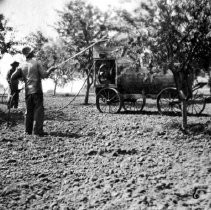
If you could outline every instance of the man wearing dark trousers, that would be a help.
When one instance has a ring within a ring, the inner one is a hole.
[[[8,102],[8,108],[18,108],[19,95],[18,86],[19,83],[18,80],[13,82],[13,84],[11,84],[11,75],[15,72],[17,67],[19,66],[19,62],[15,61],[14,62],[10,64],[12,68],[8,71],[6,79],[7,79],[9,86],[10,96]]]
[[[44,116],[43,95],[42,84],[41,80],[48,77],[56,68],[52,67],[46,71],[40,63],[35,59],[34,58],[34,53],[30,47],[26,47],[22,49],[22,54],[26,57],[26,61],[22,63],[18,69],[12,74],[11,78],[11,82],[13,83],[18,79],[22,78],[25,83],[25,99],[26,103],[25,126],[25,133],[29,135],[33,134],[42,136],[43,134],[44,136],[43,126]]]

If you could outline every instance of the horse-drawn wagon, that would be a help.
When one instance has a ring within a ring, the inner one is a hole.
[[[96,96],[96,104],[97,108],[100,112],[111,113],[118,113],[122,108],[126,111],[133,111],[138,112],[142,111],[146,103],[146,98],[156,98],[157,102],[157,106],[158,112],[162,114],[168,112],[175,112],[180,111],[180,107],[181,102],[178,96],[177,90],[175,86],[174,77],[170,70],[166,74],[159,72],[151,72],[146,68],[141,68],[133,62],[126,58],[121,58],[117,59],[110,57],[104,56],[100,57],[94,58],[94,81]],[[192,114],[200,114],[204,109],[206,102],[202,95],[197,93],[192,95],[194,96],[189,101],[188,112]],[[198,86],[195,88],[198,89]]]

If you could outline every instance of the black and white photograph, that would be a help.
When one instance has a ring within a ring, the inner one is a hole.
[[[211,0],[0,0],[0,210],[211,210]]]

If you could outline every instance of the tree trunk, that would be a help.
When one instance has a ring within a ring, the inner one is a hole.
[[[181,102],[182,114],[182,129],[185,130],[187,129],[187,101],[190,96],[191,98],[192,92],[192,80],[190,76],[186,75],[184,71],[181,70],[177,72],[175,70],[174,75],[174,76],[177,89],[179,98]]]
[[[56,95],[57,83],[58,82],[54,82],[54,87],[53,96],[55,96]]]
[[[86,84],[87,82],[86,87],[86,91],[85,95],[84,104],[87,105],[89,100],[89,94],[90,88],[93,83],[93,76],[91,70],[92,72],[92,65],[88,65],[88,68],[85,69],[85,73],[87,74],[87,79]],[[89,64],[91,63],[91,59],[90,58]]]
[[[181,106],[182,110],[182,129],[185,130],[187,129],[187,101],[186,100],[182,100],[182,108]]]
[[[210,67],[208,73],[209,77],[209,81],[208,82],[210,90],[210,96],[211,94],[211,69]]]
[[[87,79],[86,83],[87,81],[86,87],[86,91],[85,95],[84,104],[87,105],[89,100],[89,92],[91,84],[89,79],[89,75],[88,77]]]

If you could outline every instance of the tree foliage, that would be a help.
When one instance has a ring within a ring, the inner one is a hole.
[[[208,70],[210,53],[211,41],[209,34],[211,28],[211,24],[210,20],[211,14],[210,6],[207,0],[200,0],[190,1],[181,0],[177,1],[165,0],[160,0],[154,9],[150,9],[146,7],[149,14],[148,18],[145,21],[145,26],[148,32],[148,39],[145,44],[152,50],[154,58],[156,65],[163,67],[165,66],[165,63],[180,63],[183,70],[187,70],[191,66],[195,68],[202,68]],[[170,67],[174,70],[173,66]],[[144,6],[142,3],[142,7]]]
[[[139,46],[139,50],[149,49],[151,52],[152,60],[153,65],[165,72],[168,68],[173,71],[175,77],[175,80],[179,95],[183,99],[188,99],[192,93],[192,84],[193,78],[197,71],[201,69],[208,71],[210,64],[211,50],[211,38],[210,34],[211,28],[211,8],[208,0],[180,0],[176,1],[172,0],[160,0],[151,2],[141,3],[139,7],[135,10],[133,15],[124,11],[120,13],[120,17],[127,23],[127,28],[133,30],[134,34],[132,45],[135,46]],[[141,31],[141,28],[144,33],[139,33],[137,37],[137,31]]]
[[[4,53],[12,53],[16,52],[13,46],[17,44],[14,40],[14,31],[12,27],[8,26],[8,22],[5,18],[3,14],[0,14],[0,58],[2,57]]]
[[[128,38],[132,41],[128,42],[128,46],[135,54],[138,46],[138,52],[148,48],[152,53],[153,61],[155,66],[165,70],[170,68],[174,71],[173,63],[180,63],[182,69],[186,71],[191,66],[193,69],[202,68],[207,71],[210,64],[209,59],[211,55],[210,46],[211,48],[211,36],[209,35],[211,30],[211,12],[209,2],[208,0],[197,0],[193,1],[189,0],[188,1],[182,0],[177,1],[169,0],[160,0],[156,2],[153,2],[141,3],[139,7],[135,9],[134,13],[132,14],[126,11],[118,11],[118,16],[123,20],[122,24],[124,24],[124,32],[131,34]],[[121,29],[115,28],[120,31]]]
[[[74,79],[74,77],[78,76],[74,71],[75,63],[71,61],[69,62],[65,62],[68,58],[68,54],[66,53],[64,44],[61,41],[57,40],[57,42],[52,42],[47,44],[41,49],[42,57],[44,60],[46,66],[48,67],[53,66],[57,66],[59,65],[58,69],[52,74],[51,73],[50,77],[54,82],[54,95],[56,94],[56,90],[57,86],[63,87],[66,84]]]
[[[102,12],[98,9],[90,5],[85,3],[85,1],[81,0],[73,0],[68,3],[63,11],[58,11],[60,18],[57,24],[56,29],[62,39],[67,47],[67,51],[70,55],[70,56],[75,54],[79,52],[88,46],[100,39],[106,35],[106,26],[108,18],[108,14]],[[86,87],[87,87],[85,99],[84,103],[88,103],[89,87],[90,89],[92,78],[92,74],[89,74],[90,70],[92,66],[92,50],[90,49],[86,51],[81,55],[74,58],[80,65],[79,70],[84,73],[88,76],[87,83]]]
[[[49,38],[48,38],[45,36],[44,35],[41,31],[36,31],[38,32],[32,33],[26,38],[26,42],[30,44],[27,45],[32,45],[32,46],[34,50],[34,51],[38,53],[37,56],[38,54],[39,58],[43,55],[42,54],[38,52],[43,48],[43,46],[49,42]]]
[[[28,40],[31,44],[36,54],[37,59],[41,61],[43,66],[47,69],[53,66],[57,66],[59,65],[58,69],[52,74],[50,76],[54,83],[54,96],[56,93],[57,86],[58,86],[62,87],[70,81],[73,80],[73,76],[77,76],[73,74],[73,68],[75,63],[66,62],[62,65],[59,64],[63,63],[67,58],[68,60],[68,54],[65,47],[63,42],[61,40],[57,40],[55,41],[48,38],[44,36],[42,32],[38,31],[39,32],[33,33],[28,37]]]
[[[144,53],[146,50],[146,40],[148,39],[148,35],[145,24],[145,18],[147,18],[147,13],[142,11],[144,11],[144,9],[140,7],[138,7],[132,12],[130,12],[126,10],[117,10],[115,11],[116,15],[112,18],[111,24],[109,28],[109,30],[115,32],[115,34],[113,38],[114,42],[113,44],[120,46],[121,52],[120,50],[117,54],[118,57],[127,57],[132,60],[137,68],[141,68],[143,64],[142,59],[143,58],[145,54]]]

